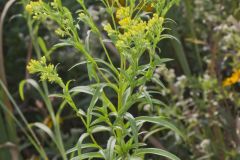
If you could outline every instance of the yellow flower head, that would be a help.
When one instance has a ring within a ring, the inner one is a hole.
[[[33,8],[31,4],[27,4],[25,8],[26,11],[31,14],[33,12]]]
[[[50,82],[54,82],[57,83],[62,84],[62,79],[59,77],[57,72],[54,66],[54,65],[51,64],[47,65],[46,63],[46,59],[47,58],[43,57],[39,60],[34,60],[32,59],[27,66],[27,70],[32,74],[36,73],[40,73],[40,77],[42,81],[47,80]]]
[[[117,9],[116,14],[116,18],[118,18],[120,20],[125,19],[123,18],[130,17],[131,16],[130,9],[129,7],[121,7]]]
[[[152,18],[148,21],[148,29],[154,29],[152,30],[156,29],[155,26],[160,25],[162,26],[164,19],[163,17],[159,17],[159,15],[155,13]]]
[[[130,25],[131,21],[131,18],[129,17],[127,17],[119,21],[120,26],[125,27],[129,25]]]
[[[223,85],[224,87],[231,86],[233,83],[230,78],[228,78],[223,81]]]
[[[117,31],[113,29],[109,23],[108,22],[105,26],[104,24],[104,28],[103,26],[104,30],[108,33],[108,37],[109,35],[110,37],[115,34],[117,34]]]
[[[224,80],[223,82],[223,86],[226,87],[226,86],[230,86],[240,81],[240,70],[235,70],[237,71],[234,71],[232,75]]]
[[[33,74],[37,72],[39,72],[39,68],[42,68],[42,66],[46,66],[46,58],[45,57],[41,57],[41,59],[40,60],[36,60],[32,59],[27,66],[27,71],[28,69],[29,73]]]
[[[30,3],[26,5],[25,9],[29,14],[33,14],[34,11],[34,13],[37,12],[42,11],[42,7],[43,3],[42,0],[40,0],[36,2],[31,1]]]

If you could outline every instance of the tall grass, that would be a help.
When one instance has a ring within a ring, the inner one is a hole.
[[[9,114],[7,114],[1,110],[0,111],[0,126],[1,124],[0,131],[1,134],[0,139],[0,144],[2,145],[5,143],[9,142],[16,143],[16,134],[17,136],[15,125],[12,118],[7,115]],[[1,14],[0,21],[0,79],[7,87],[7,83],[6,76],[4,62],[3,40],[3,29],[6,15],[7,15],[9,9],[13,4],[16,1],[14,0],[9,0],[5,5],[3,10]],[[7,96],[2,88],[0,88],[0,101],[5,104],[5,105],[10,112],[13,112],[13,109],[11,104]],[[1,147],[0,152],[0,159],[10,159],[10,152],[5,148]]]

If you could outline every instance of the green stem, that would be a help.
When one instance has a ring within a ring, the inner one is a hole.
[[[120,65],[120,69],[118,85],[119,90],[118,93],[118,111],[119,111],[124,107],[122,101],[123,101],[124,87],[125,83],[124,85],[124,76],[122,72],[126,67],[126,60],[124,56],[122,55],[120,55],[121,64]],[[117,130],[116,133],[116,138],[118,143],[122,149],[124,148],[123,144],[124,140],[124,136],[122,130]],[[122,115],[125,115],[123,114],[119,115],[118,113],[118,116],[116,120],[117,125],[120,125],[121,128],[124,128],[124,124]],[[122,158],[123,159],[125,159],[125,153],[123,153]],[[122,117],[119,117],[120,116]]]
[[[53,107],[48,97],[44,96],[45,95],[49,95],[48,87],[46,82],[42,81],[42,85],[44,90],[44,94],[42,96],[45,102],[51,118],[53,122],[54,129],[54,133],[56,136],[56,144],[63,159],[63,160],[67,160],[67,157],[66,157],[64,145],[62,139],[61,132],[59,124],[56,119],[55,113],[54,112]],[[35,29],[33,29],[32,24],[33,23],[30,17],[28,16],[27,20],[28,24],[29,31],[31,39],[33,43],[34,49],[36,53],[38,58],[42,57],[41,56],[41,51],[39,46],[36,40],[35,42],[35,39],[37,39],[38,29],[38,24],[36,24]]]
[[[99,35],[100,37],[99,40],[100,38],[100,42],[104,50],[108,60],[111,65],[114,66],[112,61],[106,48],[103,41],[102,36],[101,38],[102,35],[101,34]]]
[[[122,102],[123,92],[124,92],[123,89],[123,83],[124,79],[123,78],[122,71],[125,67],[125,63],[124,56],[122,55],[120,56],[121,60],[120,69],[118,85],[119,90],[118,93],[118,112],[123,106],[122,107]]]
[[[67,92],[65,93],[64,93],[67,101],[68,103],[73,109],[77,114],[77,115],[81,120],[84,126],[87,130],[88,134],[89,134],[91,139],[96,146],[100,149],[102,150],[102,148],[97,142],[90,131],[89,130],[88,124],[87,123],[81,114],[78,114],[78,110],[77,107],[74,102],[72,98],[68,92]],[[66,91],[67,91],[65,84],[61,84],[63,83],[59,84],[62,88],[63,87],[64,92]]]

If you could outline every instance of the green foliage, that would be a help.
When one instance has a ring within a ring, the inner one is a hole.
[[[16,82],[24,77],[21,70],[26,69],[35,77],[41,77],[39,82],[32,79],[26,79],[19,84],[19,93],[9,93],[7,88],[1,83],[0,89],[6,93],[14,107],[14,113],[9,111],[5,102],[0,100],[0,107],[8,114],[7,118],[13,119],[19,127],[18,131],[20,139],[21,154],[24,158],[61,159],[129,159],[133,160],[166,158],[170,159],[209,160],[207,159],[227,160],[239,158],[240,139],[239,134],[239,77],[240,64],[239,11],[240,3],[236,0],[196,0],[192,1],[188,0],[179,1],[175,0],[95,0],[90,1],[78,0],[74,1],[48,0],[31,1],[27,0],[23,0],[15,6],[22,6],[26,10],[20,15],[15,15],[7,20],[4,35],[7,77],[10,92],[16,90]],[[28,47],[27,68],[23,56],[25,47]],[[6,131],[3,118],[1,122],[1,133]],[[28,28],[29,36],[24,35]],[[16,64],[9,63],[16,59]],[[29,60],[30,56],[36,58]],[[26,73],[26,78],[31,77]],[[0,148],[6,144],[0,144]]]
[[[238,34],[239,30],[237,26],[239,20],[235,14],[239,7],[239,2],[235,1],[228,2],[215,0],[213,1],[207,1],[195,0],[187,3],[192,14],[186,14],[184,18],[179,19],[173,18],[180,24],[179,28],[182,41],[186,53],[189,52],[188,57],[188,61],[192,70],[200,70],[197,64],[197,56],[192,56],[196,53],[194,45],[197,45],[202,56],[206,55],[202,60],[205,72],[197,76],[186,77],[187,74],[179,76],[181,74],[176,66],[174,66],[176,73],[174,74],[173,70],[169,70],[160,67],[156,76],[165,80],[166,89],[161,89],[155,86],[156,92],[160,92],[161,98],[171,109],[159,106],[146,110],[151,114],[166,114],[173,117],[180,128],[184,128],[186,134],[188,145],[184,145],[174,136],[166,137],[161,139],[164,145],[179,153],[181,158],[186,159],[238,159],[239,155],[238,146],[239,137],[237,133],[239,129],[238,123],[239,89],[239,78],[236,76],[239,69],[239,45]],[[232,80],[235,79],[228,87],[223,86],[226,79]],[[195,32],[195,36],[188,33],[191,28],[185,26],[195,24],[192,28]],[[182,13],[190,13],[185,8]],[[172,142],[175,142],[175,146],[172,148]],[[155,127],[158,131],[160,128]],[[156,136],[160,134],[156,133]]]
[[[87,66],[90,85],[70,87],[70,81],[66,83],[60,78],[54,66],[46,63],[46,59],[44,56],[39,60],[31,60],[27,68],[30,73],[39,73],[42,81],[56,82],[62,89],[62,93],[51,95],[62,98],[64,104],[68,104],[74,110],[76,115],[81,121],[85,128],[85,132],[81,134],[76,146],[68,151],[66,157],[64,154],[64,148],[59,129],[58,118],[53,110],[48,98],[46,91],[41,91],[40,87],[32,80],[28,80],[20,84],[20,94],[23,98],[23,87],[26,82],[30,82],[38,91],[43,98],[49,111],[54,124],[55,130],[53,131],[47,126],[38,122],[28,125],[30,132],[32,127],[37,127],[47,134],[57,146],[64,160],[69,154],[72,159],[87,159],[92,158],[111,159],[143,159],[145,154],[154,154],[166,157],[175,160],[180,160],[176,156],[164,150],[149,148],[144,149],[144,143],[139,142],[139,135],[144,122],[153,123],[168,128],[181,135],[181,132],[172,124],[162,117],[135,117],[128,112],[133,106],[139,103],[148,104],[152,105],[160,102],[151,97],[150,92],[144,87],[151,79],[155,69],[164,62],[155,52],[158,43],[163,39],[172,37],[161,33],[166,29],[163,26],[165,13],[178,1],[171,1],[157,2],[155,7],[156,13],[152,14],[144,12],[141,8],[139,9],[137,3],[127,2],[125,7],[118,6],[116,1],[111,4],[107,1],[102,1],[109,15],[113,19],[104,28],[111,39],[113,45],[117,48],[120,59],[120,67],[117,66],[112,63],[112,59],[107,50],[101,32],[101,28],[97,26],[85,5],[84,1],[78,1],[82,9],[78,11],[78,20],[89,26],[90,31],[98,37],[99,41],[103,48],[108,62],[97,59],[92,56],[78,34],[79,26],[78,21],[73,18],[71,12],[67,8],[63,6],[61,0],[56,0],[50,3],[42,1],[32,2],[26,5],[26,10],[33,18],[33,22],[43,22],[50,20],[54,22],[59,26],[55,31],[58,36],[63,39],[64,43],[56,44],[53,48],[57,46],[72,46],[81,53],[85,57],[86,61],[81,62],[73,67],[74,68],[81,64]],[[86,110],[82,109],[74,100],[79,93],[84,93],[92,96],[91,100]],[[101,134],[108,133],[109,137],[107,143],[99,143],[95,137],[96,133]],[[51,49],[49,51],[41,38],[38,38],[38,44],[45,55],[49,57]],[[140,64],[139,62],[144,53],[148,53],[149,62],[145,64]],[[114,103],[105,90],[111,90],[117,97],[117,103]],[[45,159],[46,155],[39,145],[34,145],[41,155]],[[143,2],[154,7],[152,0],[147,2]],[[143,20],[143,15],[148,17],[146,21]],[[114,19],[115,14],[119,21]]]

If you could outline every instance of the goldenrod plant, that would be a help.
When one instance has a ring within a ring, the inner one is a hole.
[[[172,7],[177,1],[169,0],[69,0],[64,1],[42,0],[6,0],[0,2],[2,9],[0,32],[3,33],[2,40],[3,56],[0,70],[5,67],[6,75],[6,81],[2,78],[5,74],[0,71],[0,159],[108,159],[142,159],[151,160],[176,158],[173,154],[184,160],[240,160],[240,122],[239,113],[240,65],[239,61],[240,55],[240,0],[182,0],[179,4]],[[16,132],[9,128],[15,127],[10,121],[12,118],[16,123]],[[17,136],[16,142],[11,137],[15,132]],[[185,139],[181,138],[179,130],[185,135]],[[7,109],[10,103],[14,110]],[[18,85],[20,93],[16,92]],[[6,98],[11,102],[6,103]],[[167,63],[171,59],[175,59]]]
[[[151,105],[163,103],[151,96],[151,90],[146,87],[147,82],[152,81],[162,86],[161,81],[153,76],[156,68],[170,59],[163,59],[156,53],[159,49],[158,44],[162,39],[174,37],[163,33],[166,29],[163,25],[171,20],[165,18],[168,11],[173,5],[178,3],[178,0],[128,0],[124,1],[114,0],[101,0],[102,4],[105,8],[110,18],[100,26],[96,24],[86,5],[84,0],[76,0],[81,8],[77,12],[76,20],[68,8],[64,7],[61,0],[48,1],[40,0],[38,1],[31,1],[24,7],[32,19],[32,24],[44,22],[50,20],[58,25],[55,31],[56,35],[61,39],[61,43],[55,45],[53,48],[71,46],[75,48],[86,59],[72,66],[70,70],[83,65],[87,66],[89,81],[89,85],[76,86],[70,87],[72,81],[64,82],[57,72],[57,66],[47,62],[51,55],[51,49],[48,51],[44,49],[44,56],[37,60],[31,60],[27,67],[29,73],[40,75],[40,81],[54,83],[63,89],[61,93],[49,95],[44,95],[48,92],[43,92],[37,83],[33,80],[26,80],[20,84],[20,94],[23,99],[23,89],[26,82],[32,84],[39,92],[48,106],[54,125],[54,133],[48,126],[38,123],[28,126],[30,131],[27,135],[43,159],[48,159],[48,155],[44,150],[33,132],[32,127],[34,126],[43,130],[55,143],[62,159],[70,159],[74,160],[81,159],[129,160],[138,159],[147,159],[147,156],[151,154],[168,158],[174,160],[180,160],[177,156],[165,150],[156,148],[149,148],[140,138],[143,133],[141,129],[145,123],[152,123],[172,130],[183,137],[182,133],[166,118],[159,116],[154,117],[150,116],[138,116],[131,114],[129,110],[139,103]],[[72,108],[85,128],[75,145],[71,148],[65,148],[61,138],[59,121],[62,108],[67,104]],[[98,57],[94,57],[89,50],[89,44],[84,42],[83,38],[78,35],[81,30],[79,23],[83,23],[89,26],[89,33],[97,36],[106,56],[106,61]],[[79,105],[74,100],[80,93],[92,96],[91,100],[87,109]],[[112,62],[112,56],[106,48],[106,43],[112,43],[116,48],[120,57],[118,66]],[[52,108],[48,96],[62,98],[63,102],[58,112],[55,113]],[[94,136],[97,134],[103,134],[108,137],[106,144],[101,142]],[[102,34],[103,30],[107,34],[109,39],[105,39]],[[140,63],[143,57],[147,58],[147,63]],[[112,98],[112,95],[116,95],[117,102]]]

